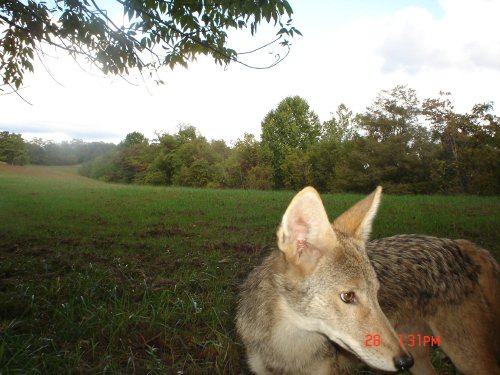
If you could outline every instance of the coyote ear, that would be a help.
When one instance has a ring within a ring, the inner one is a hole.
[[[353,237],[364,241],[368,241],[372,228],[372,223],[377,211],[381,197],[382,189],[379,185],[371,194],[364,199],[360,201],[346,211],[332,223],[333,228],[337,229]]]
[[[305,275],[314,269],[318,260],[331,242],[336,240],[335,235],[330,225],[327,214],[317,191],[311,187],[306,187],[293,198],[283,217],[282,222],[277,234],[278,240],[278,245],[281,251],[285,253],[288,262],[297,265]]]

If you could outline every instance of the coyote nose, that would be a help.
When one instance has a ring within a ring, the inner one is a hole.
[[[414,361],[411,355],[407,354],[402,355],[394,358],[394,362],[395,366],[398,370],[407,370],[413,366],[414,362]]]

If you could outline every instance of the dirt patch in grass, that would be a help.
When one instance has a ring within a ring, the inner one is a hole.
[[[62,173],[53,169],[36,167],[37,166],[21,166],[4,164],[0,164],[0,172],[4,172],[16,174],[21,175],[25,175],[43,177],[49,177],[49,178],[53,177],[62,178],[60,177],[68,178],[68,173]]]
[[[148,229],[144,232],[143,232],[138,235],[142,238],[160,238],[173,237],[180,236],[184,238],[189,236],[189,233],[182,227],[178,225],[172,225],[168,226],[164,224],[160,224]]]
[[[41,180],[48,179],[52,181],[56,180],[61,181],[77,183],[87,186],[96,186],[100,185],[107,186],[97,181],[79,175],[77,172],[79,166],[72,166],[50,167],[34,165],[19,166],[4,164],[0,164],[0,173],[5,173],[10,175],[40,178]],[[38,195],[38,193],[30,193],[34,195]]]

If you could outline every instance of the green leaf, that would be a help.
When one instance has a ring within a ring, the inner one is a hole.
[[[287,34],[288,34],[288,29],[283,27],[283,28],[280,29],[276,35]]]
[[[166,13],[167,7],[167,3],[162,0],[159,4],[159,8],[161,13]]]

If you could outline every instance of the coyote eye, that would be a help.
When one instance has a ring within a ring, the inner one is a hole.
[[[342,292],[340,295],[341,300],[346,303],[350,303],[354,302],[355,294],[355,293],[351,291],[349,292]]]

